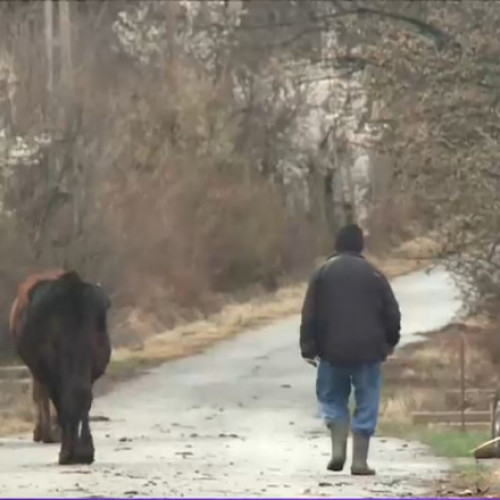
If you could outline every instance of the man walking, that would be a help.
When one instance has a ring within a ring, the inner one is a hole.
[[[309,284],[303,306],[300,333],[300,346],[302,357],[315,366],[320,360],[317,372],[316,391],[323,417],[330,432],[332,445],[332,456],[327,468],[333,471],[342,471],[346,458],[346,448],[350,425],[349,398],[353,385],[356,407],[352,417],[353,451],[351,475],[374,475],[375,471],[368,466],[367,461],[370,439],[376,429],[378,414],[381,384],[381,364],[400,341],[400,309],[387,278],[362,256],[364,243],[362,230],[353,223],[343,227],[338,233],[335,245],[336,253],[315,271]]]

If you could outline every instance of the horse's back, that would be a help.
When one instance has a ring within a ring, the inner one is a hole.
[[[12,336],[17,336],[17,329],[22,315],[29,303],[30,293],[37,285],[44,281],[50,281],[57,280],[66,272],[60,268],[39,273],[32,274],[19,284],[16,297],[11,307],[9,318],[9,328]]]

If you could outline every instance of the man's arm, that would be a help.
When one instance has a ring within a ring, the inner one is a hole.
[[[382,311],[387,341],[391,347],[395,347],[399,342],[400,338],[401,320],[401,315],[399,305],[389,282],[383,273],[377,271],[377,274],[380,280],[382,300]]]
[[[316,301],[317,287],[319,275],[319,268],[313,275],[309,283],[306,293],[302,309],[302,313],[300,331],[300,346],[301,354],[304,359],[312,360],[316,358],[318,354],[316,341],[317,307]]]

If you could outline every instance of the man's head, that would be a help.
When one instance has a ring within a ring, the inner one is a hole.
[[[337,234],[335,244],[335,248],[336,252],[341,253],[349,252],[358,253],[362,253],[364,245],[364,239],[363,234],[361,229],[358,225],[354,224],[350,224],[342,227]]]

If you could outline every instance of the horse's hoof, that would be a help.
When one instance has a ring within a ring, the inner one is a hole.
[[[81,446],[76,450],[75,455],[75,459],[78,463],[82,464],[86,464],[88,465],[93,463],[94,461],[94,450],[93,446]]]
[[[59,465],[71,465],[76,463],[72,455],[66,452],[61,452],[59,455],[59,459],[58,461]]]
[[[93,452],[89,453],[80,454],[76,457],[76,461],[80,464],[91,465],[94,461],[94,453]]]

